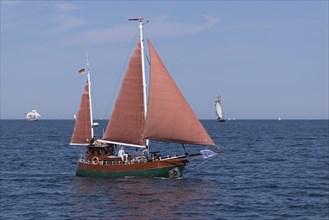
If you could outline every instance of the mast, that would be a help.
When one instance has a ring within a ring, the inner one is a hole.
[[[94,135],[94,132],[93,127],[97,123],[93,123],[92,110],[91,89],[90,74],[89,67],[88,54],[86,50],[86,67],[80,70],[79,71],[80,74],[87,75],[87,81],[85,84],[84,89],[82,93],[80,104],[77,116],[75,122],[75,124],[71,138],[70,145],[88,145]]]
[[[144,43],[143,34],[143,26],[142,22],[144,18],[140,17],[138,18],[132,18],[127,20],[132,21],[138,21],[139,23],[139,27],[138,25],[140,35],[141,53],[142,72],[143,88],[144,109],[144,117],[146,120],[147,110],[147,103],[146,86],[146,79],[144,57],[144,46],[143,41]],[[145,144],[147,149],[148,148],[149,140],[147,139],[145,139]]]
[[[93,122],[93,117],[92,106],[91,89],[91,83],[89,67],[88,53],[86,49],[86,58],[87,62],[86,62],[87,78],[88,82],[89,98],[90,114],[91,133],[91,137],[94,137]]]
[[[118,143],[125,143],[124,145],[130,146],[134,145],[140,147],[145,148],[146,145],[143,133],[145,125],[144,102],[144,95],[143,78],[141,44],[139,40],[136,44],[134,51],[131,55],[124,77],[123,77],[119,92],[110,118],[105,132],[102,139],[109,142],[117,144]],[[137,21],[139,19],[133,19]]]

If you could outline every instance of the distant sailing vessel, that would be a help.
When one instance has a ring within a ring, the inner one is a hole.
[[[26,119],[32,121],[36,121],[40,119],[41,117],[41,116],[34,108],[32,111],[25,114],[26,115]]]
[[[225,122],[224,115],[223,117],[222,102],[220,94],[219,96],[217,96],[215,103],[215,108],[217,120],[219,122]]]
[[[138,21],[140,38],[136,45],[123,80],[112,114],[102,139],[98,141],[94,135],[94,125],[92,111],[90,74],[87,57],[87,66],[79,73],[87,73],[87,81],[85,85],[70,145],[86,145],[86,155],[81,157],[78,161],[76,174],[80,176],[123,177],[127,176],[150,177],[178,178],[182,176],[185,167],[193,156],[202,156],[208,158],[222,151],[216,148],[212,151],[207,149],[203,150],[199,153],[189,154],[185,148],[185,144],[215,146],[214,142],[208,134],[176,85],[149,39],[148,44],[150,56],[150,79],[149,96],[147,100],[146,92],[143,36],[142,32],[143,26],[143,18],[130,19],[130,21]],[[150,140],[156,140],[175,143],[182,145],[185,153],[181,155],[162,156],[160,152],[150,152]],[[135,155],[124,153],[123,146],[130,147],[136,151]],[[139,153],[137,149],[144,150]],[[122,150],[118,151],[119,145]]]

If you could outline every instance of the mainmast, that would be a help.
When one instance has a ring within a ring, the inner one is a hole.
[[[144,109],[144,116],[146,119],[147,111],[147,104],[146,87],[146,79],[144,57],[144,48],[143,41],[144,43],[143,32],[143,26],[142,21],[145,19],[141,17],[137,18],[132,18],[127,20],[132,21],[138,21],[139,23],[139,27],[138,25],[140,35],[141,53],[142,72],[143,87],[143,91]],[[146,138],[145,142],[147,149],[148,147],[149,140],[147,139]]]

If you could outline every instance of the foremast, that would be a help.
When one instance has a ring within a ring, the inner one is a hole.
[[[86,65],[87,79],[88,83],[89,97],[90,114],[90,118],[91,132],[91,137],[94,137],[94,131],[93,126],[94,128],[93,118],[92,103],[91,86],[91,80],[89,66],[89,64],[88,53],[86,49]]]
[[[75,125],[73,131],[70,143],[70,145],[89,145],[91,140],[94,136],[94,132],[93,127],[98,124],[93,122],[92,102],[91,95],[91,80],[89,67],[88,54],[86,50],[86,57],[87,61],[86,63],[86,67],[80,70],[79,71],[80,74],[87,75],[87,81],[85,84],[84,89],[82,93],[80,104],[77,116],[75,121]]]

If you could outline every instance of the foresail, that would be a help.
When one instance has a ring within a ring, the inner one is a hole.
[[[73,133],[71,139],[70,144],[73,145],[84,145],[89,144],[90,141],[92,137],[91,128],[90,104],[89,100],[90,98],[88,80],[83,91],[83,92],[79,109]]]
[[[145,145],[144,141],[142,138],[142,134],[144,127],[144,112],[143,89],[142,73],[141,52],[141,47],[139,42],[135,48],[134,52],[131,58],[129,63],[128,68],[124,77],[118,97],[116,101],[115,106],[108,124],[104,135],[102,139],[110,141],[139,145]]]
[[[214,143],[194,113],[165,67],[150,41],[148,41],[149,45],[151,61],[150,74],[150,85],[148,107],[144,132],[144,138],[173,142],[189,144],[210,145],[214,145]]]

